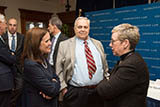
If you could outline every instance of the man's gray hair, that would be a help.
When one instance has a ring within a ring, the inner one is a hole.
[[[50,24],[55,25],[56,25],[59,30],[63,29],[62,28],[62,22],[59,18],[58,16],[53,16],[49,21]]]
[[[5,16],[4,15],[0,13],[0,21],[4,23],[5,21]]]
[[[81,17],[83,16],[79,17],[75,20],[74,24],[74,28],[76,26],[78,21],[81,20],[86,20],[88,23],[90,27],[90,20],[86,17]]]

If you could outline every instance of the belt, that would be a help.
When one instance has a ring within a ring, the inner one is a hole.
[[[84,88],[89,89],[93,89],[97,87],[97,85],[92,85],[82,86],[78,86],[80,87],[74,86],[69,84],[69,86],[71,86],[75,88]]]
[[[81,88],[93,89],[97,87],[97,85],[90,85],[86,86],[82,86]]]

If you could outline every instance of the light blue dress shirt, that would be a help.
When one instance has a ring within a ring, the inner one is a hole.
[[[88,46],[90,49],[94,58],[96,65],[96,69],[97,67],[95,74],[94,74],[92,79],[89,79],[88,69],[87,64],[85,53],[84,40],[82,40],[78,38],[76,38],[76,44],[75,55],[75,59],[74,72],[72,78],[69,83],[71,85],[79,87],[81,86],[94,85],[98,84],[103,78],[103,67],[102,63],[101,56],[97,49],[90,39],[90,38],[87,40],[88,44]]]

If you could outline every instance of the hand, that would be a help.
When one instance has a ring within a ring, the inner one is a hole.
[[[43,97],[44,98],[48,100],[52,99],[52,97],[50,97],[41,92],[40,93]]]
[[[11,52],[11,55],[15,55],[15,53],[13,52]]]
[[[61,91],[63,96],[67,93],[68,89],[67,91],[67,88],[65,88]]]
[[[55,79],[53,79],[51,80],[57,82],[57,80]]]

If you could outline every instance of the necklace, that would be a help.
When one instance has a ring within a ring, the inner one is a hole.
[[[44,62],[42,64],[43,67],[46,68],[48,67],[46,60],[44,60]]]

